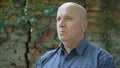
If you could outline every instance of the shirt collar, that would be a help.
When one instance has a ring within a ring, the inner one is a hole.
[[[64,46],[63,48],[63,43],[61,42],[58,47],[58,51],[59,55],[62,51],[65,51]]]
[[[85,50],[88,45],[88,40],[84,38],[78,45],[76,48],[76,50],[81,56],[83,54]]]
[[[84,38],[78,45],[76,48],[75,48],[78,53],[78,54],[82,55],[88,44],[88,40]],[[63,46],[63,43],[60,43],[58,49],[57,48],[59,55],[62,51],[66,51],[65,50]]]

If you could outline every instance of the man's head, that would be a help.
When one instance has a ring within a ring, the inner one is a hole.
[[[81,6],[75,3],[71,2],[68,2],[63,4],[58,8],[57,15],[57,19],[56,17],[57,23],[57,27],[58,37],[61,41],[65,42],[63,41],[71,41],[81,39],[84,37],[84,33],[87,27],[87,19],[86,14],[87,16],[86,11],[82,6]]]

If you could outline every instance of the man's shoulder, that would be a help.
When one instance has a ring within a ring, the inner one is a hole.
[[[55,49],[53,50],[47,51],[43,56],[52,54],[57,50]]]
[[[91,48],[91,51],[92,49],[94,53],[98,54],[99,58],[100,56],[109,58],[113,56],[108,52],[108,51],[96,44],[91,43],[89,44]]]
[[[40,57],[36,65],[39,65],[37,66],[42,65],[45,63],[56,53],[56,49],[48,51]]]
[[[49,58],[55,53],[57,49],[52,50],[46,52],[46,53],[41,56],[42,61],[44,59]]]

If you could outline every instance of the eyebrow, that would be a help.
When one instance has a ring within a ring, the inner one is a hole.
[[[66,17],[73,17],[69,15],[68,15],[63,16]],[[56,17],[59,18],[59,17],[60,16]]]
[[[67,16],[63,16],[66,17],[73,17],[71,16],[65,15]]]

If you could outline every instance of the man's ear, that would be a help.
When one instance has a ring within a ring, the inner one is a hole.
[[[84,20],[83,21],[83,30],[85,33],[86,28],[87,30],[88,20],[86,19]]]

